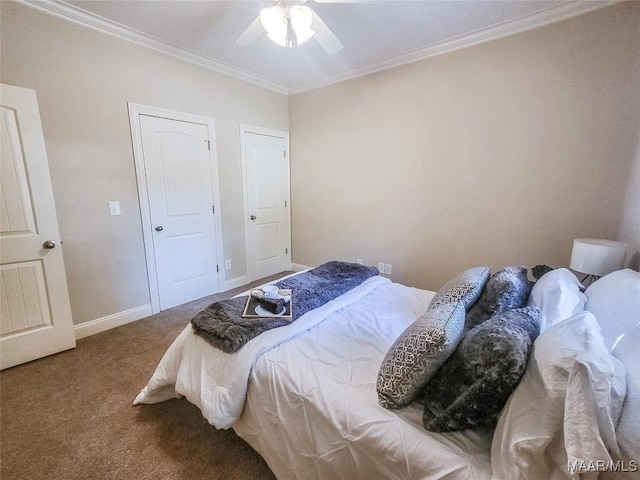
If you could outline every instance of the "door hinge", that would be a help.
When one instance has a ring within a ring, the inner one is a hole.
[[[288,248],[285,248],[285,254],[288,254]]]
[[[287,156],[286,154],[286,150],[284,150],[283,153],[284,158],[288,157]]]
[[[286,209],[287,205],[287,201],[284,202],[284,206]]]
[[[216,265],[216,272],[219,273],[219,267],[220,266]]]
[[[215,205],[212,205],[212,212],[215,216]]]
[[[210,152],[211,149],[211,141],[207,139],[205,139],[204,142],[207,143],[207,147]]]

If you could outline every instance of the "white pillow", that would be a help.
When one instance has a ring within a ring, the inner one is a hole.
[[[582,312],[586,302],[586,297],[581,291],[582,285],[573,273],[563,267],[551,271],[542,276],[535,284],[529,297],[527,305],[540,308],[541,312],[540,331],[543,332],[556,323]]]
[[[640,461],[640,341],[640,324],[630,332],[624,335],[612,351],[612,355],[622,362],[626,369],[627,391],[617,430],[618,443],[624,460],[628,462],[632,460]]]
[[[593,283],[585,292],[587,299],[586,309],[595,315],[602,329],[602,333],[606,347],[611,351],[620,337],[631,330],[640,323],[640,273],[629,269],[625,269],[611,273]]]
[[[586,311],[552,326],[536,340],[523,378],[501,413],[492,442],[491,457],[494,479],[538,479],[579,478],[567,474],[568,464],[579,465],[602,461],[607,464],[621,459],[615,431],[621,412],[626,390],[624,366],[605,349],[597,320],[591,313]]]

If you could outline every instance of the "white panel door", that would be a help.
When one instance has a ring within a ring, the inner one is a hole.
[[[0,88],[1,117],[0,218],[0,362],[3,369],[75,347],[75,339],[63,260],[47,158],[35,91],[2,84]]]
[[[214,216],[214,202],[212,168],[208,127],[206,125],[150,116],[140,115],[140,124],[151,224],[160,309],[164,310],[215,293],[219,292],[216,235]]]
[[[243,131],[243,149],[245,176],[246,213],[248,218],[246,222],[247,234],[247,269],[251,281],[291,269],[290,239],[289,176],[288,141],[286,136]]]

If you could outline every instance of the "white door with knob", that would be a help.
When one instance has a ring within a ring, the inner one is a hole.
[[[216,293],[220,291],[220,263],[219,256],[221,249],[219,216],[220,211],[215,146],[215,134],[212,120],[175,112],[156,112],[146,113],[150,107],[133,106],[132,119],[135,127],[134,138],[138,138],[138,152],[136,158],[143,213],[146,217],[145,229],[152,302],[152,310],[156,312]]]
[[[35,90],[1,84],[0,88],[1,120],[0,211],[1,215],[0,242],[1,273],[0,278],[0,362],[3,369],[75,347],[75,338],[64,266],[47,157]]]
[[[245,231],[247,272],[248,280],[252,281],[291,269],[290,188],[289,133],[256,127],[241,125],[243,180],[245,203]]]

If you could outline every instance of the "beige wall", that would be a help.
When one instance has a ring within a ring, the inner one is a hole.
[[[640,272],[640,134],[639,134],[633,169],[630,175],[625,200],[620,227],[618,235],[618,240],[624,242],[628,245],[626,266]]]
[[[74,323],[78,324],[148,304],[149,296],[127,105],[133,102],[213,117],[216,121],[217,147],[221,188],[224,258],[232,260],[234,269],[226,274],[228,279],[245,274],[239,127],[241,123],[288,131],[288,98],[282,95],[38,12],[12,2],[1,2],[1,82],[36,89],[42,119],[64,252]],[[120,200],[122,216],[108,216],[109,200]]]
[[[290,97],[292,168],[293,262],[314,265],[333,258],[353,261],[362,257],[367,264],[392,263],[394,280],[435,290],[461,269],[485,263],[495,269],[508,264],[567,266],[574,237],[617,238],[640,128],[640,3],[624,3],[539,29]]]

